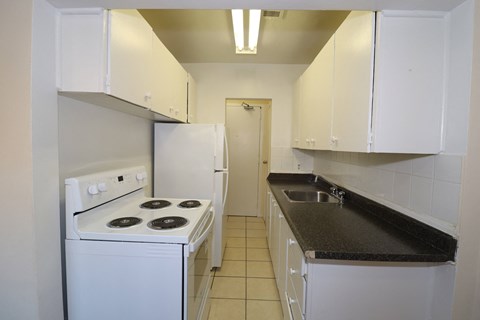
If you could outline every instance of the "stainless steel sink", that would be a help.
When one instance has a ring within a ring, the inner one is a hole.
[[[338,203],[339,201],[338,199],[327,193],[322,191],[312,191],[290,190],[283,190],[283,192],[286,196],[289,201],[292,202],[316,203]]]

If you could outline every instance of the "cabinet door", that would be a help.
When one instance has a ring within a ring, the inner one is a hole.
[[[106,47],[107,39],[104,29],[108,15],[106,10],[100,9],[64,9],[59,13],[58,20],[58,59],[59,75],[57,84],[59,91],[84,92],[105,92],[105,78],[107,70],[106,55]]]
[[[271,231],[271,235],[269,245],[270,253],[272,261],[272,265],[276,279],[279,277],[278,271],[278,257],[279,243],[280,221],[280,215],[279,217],[280,210],[276,201],[274,200],[272,203]]]
[[[331,147],[331,136],[333,104],[334,74],[334,37],[333,35],[320,52],[312,64],[311,67],[313,74],[313,84],[309,86],[312,97],[308,113],[309,114],[307,127],[309,132],[310,142],[311,149],[322,150],[329,150]]]
[[[171,54],[161,41],[155,35],[153,38],[153,51],[152,74],[153,83],[152,84],[152,98],[151,107],[153,111],[169,116],[173,115],[170,109],[173,105],[173,96],[171,88],[170,90],[171,82],[168,75],[170,71],[168,65],[172,63],[173,57]]]
[[[187,110],[187,118],[189,123],[195,123],[197,122],[196,118],[197,104],[197,93],[196,82],[192,75],[188,73],[187,78],[188,76],[188,84],[187,91],[188,89]]]
[[[152,29],[140,14],[135,10],[113,10],[110,12],[109,57],[109,73],[107,83],[107,93],[119,98],[138,105],[147,107],[149,106],[150,90],[149,86],[151,81],[149,68],[152,60]]]
[[[271,213],[272,199],[271,201],[272,196],[271,192],[268,186],[267,187],[266,203],[264,216],[265,218],[266,233],[267,241],[268,243],[269,239],[271,232]]]
[[[280,294],[280,298],[282,306],[283,312],[285,315],[289,310],[287,304],[286,298],[287,298],[285,294],[287,290],[286,286],[287,284],[287,243],[288,233],[289,227],[283,215],[279,209],[280,213],[280,217],[279,226],[280,224],[279,232],[278,265],[277,287]]]
[[[175,58],[170,66],[171,70],[170,74],[172,83],[173,102],[174,114],[174,118],[179,120],[183,122],[187,122],[187,111],[188,79],[188,75],[186,71]]]
[[[290,229],[289,228],[287,235],[287,286],[288,288],[289,282],[292,288],[289,292],[289,296],[294,299],[296,303],[296,307],[299,309],[297,313],[304,314],[305,312],[305,300],[306,280],[305,276],[306,272],[304,256],[302,251],[298,243]]]
[[[318,91],[316,85],[316,78],[313,62],[307,69],[302,76],[301,90],[302,100],[300,111],[299,122],[300,127],[299,130],[300,141],[300,145],[302,149],[312,149],[311,137],[312,135],[312,128],[316,119],[311,118],[313,117],[314,108],[316,107],[316,96],[318,95]]]
[[[293,148],[297,148],[301,147],[300,140],[300,119],[302,110],[301,106],[302,102],[302,83],[303,75],[296,80],[294,87],[294,95],[293,99],[292,118],[292,141],[291,143]]]
[[[442,117],[444,105],[444,86],[446,69],[445,65],[448,27],[445,13],[392,12],[386,11],[377,14],[377,30],[375,60],[375,87],[373,128],[374,132],[373,151],[378,152],[427,153],[437,153],[441,151],[442,129]]]
[[[152,104],[152,110],[172,118],[187,122],[187,73],[161,41],[155,35],[153,38],[153,56],[152,71],[153,77]]]
[[[332,139],[335,143],[331,146],[333,150],[344,151],[362,152],[369,151],[369,145],[372,93],[375,13],[369,12],[355,11],[350,14],[335,33],[334,96],[334,111],[333,118]]]

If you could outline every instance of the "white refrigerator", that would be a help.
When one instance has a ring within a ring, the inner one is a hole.
[[[215,222],[213,236],[212,267],[220,267],[226,242],[225,236],[226,228],[226,216],[224,216],[224,209],[228,186],[228,150],[224,124],[189,124],[155,123],[154,150],[154,197],[193,199],[212,199],[215,215]]]

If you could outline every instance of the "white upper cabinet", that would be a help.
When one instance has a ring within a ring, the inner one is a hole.
[[[371,112],[373,69],[375,13],[369,12],[353,11],[340,26],[335,34],[334,91],[333,97],[334,101],[332,136],[332,149],[340,151],[368,151],[368,142]]]
[[[303,148],[303,145],[300,144],[300,128],[301,126],[300,121],[300,117],[303,115],[302,110],[302,95],[301,91],[302,89],[302,85],[303,75],[301,75],[296,81],[294,85],[293,107],[292,110],[292,139],[291,143],[292,147],[297,148]]]
[[[377,28],[375,58],[374,92],[372,128],[373,141],[371,151],[377,152],[437,153],[443,149],[442,133],[445,100],[446,64],[448,52],[447,48],[448,20],[443,13],[386,12],[377,13]]]
[[[304,73],[295,83],[294,94],[294,111],[292,117],[292,146],[297,148],[308,149],[328,149],[330,145],[333,93],[334,43],[334,37],[331,38]]]
[[[197,89],[196,82],[192,75],[188,73],[188,98],[187,102],[188,118],[188,123],[197,123]]]
[[[60,10],[59,25],[59,58],[58,91],[67,95],[139,115],[165,121],[174,120],[187,122],[187,73],[156,36],[150,26],[137,10],[71,9]]]
[[[334,68],[334,47],[335,39],[333,35],[323,48],[306,72],[310,76],[304,81],[308,84],[305,87],[305,103],[308,116],[304,121],[307,132],[305,139],[308,149],[328,149],[330,146],[330,139],[332,124],[333,90]]]
[[[152,110],[187,123],[187,84],[188,80],[187,73],[170,52],[158,38],[154,35],[153,41],[152,88]]]
[[[111,95],[141,106],[150,107],[152,79],[149,76],[152,63],[152,30],[150,26],[136,10],[111,10],[109,20],[110,20],[109,49],[108,57],[109,65],[109,69],[107,74],[106,93]]]
[[[370,12],[353,11],[335,33],[332,69],[321,73],[325,75],[333,71],[333,83],[310,76],[318,85],[315,93],[311,84],[299,90],[303,95],[299,100],[318,101],[301,110],[298,118],[306,118],[319,124],[316,129],[319,136],[309,133],[310,146],[297,146],[301,148],[357,152],[414,153],[434,154],[442,151],[443,121],[445,98],[446,65],[448,50],[447,42],[448,22],[445,13],[390,11],[376,13]],[[333,96],[333,107],[330,113],[324,107],[329,98],[325,91],[330,91]],[[318,56],[331,50],[327,45]],[[329,146],[324,143],[327,136],[330,141]],[[330,114],[331,127],[327,119]],[[314,99],[309,95],[314,91]],[[310,72],[310,66],[304,75]]]

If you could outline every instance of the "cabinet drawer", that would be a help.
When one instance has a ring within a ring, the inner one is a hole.
[[[287,293],[286,291],[287,296],[286,297],[288,308],[290,312],[291,319],[296,320],[300,320],[304,319],[302,310],[301,303],[295,293],[295,289],[293,288],[293,284],[290,277],[290,279],[287,279]]]
[[[305,309],[305,295],[306,281],[304,276],[305,274],[305,264],[302,250],[300,248],[296,240],[293,236],[288,238],[288,247],[287,252],[288,256],[287,269],[287,281],[291,282],[292,288],[298,301],[298,305],[303,313]]]

